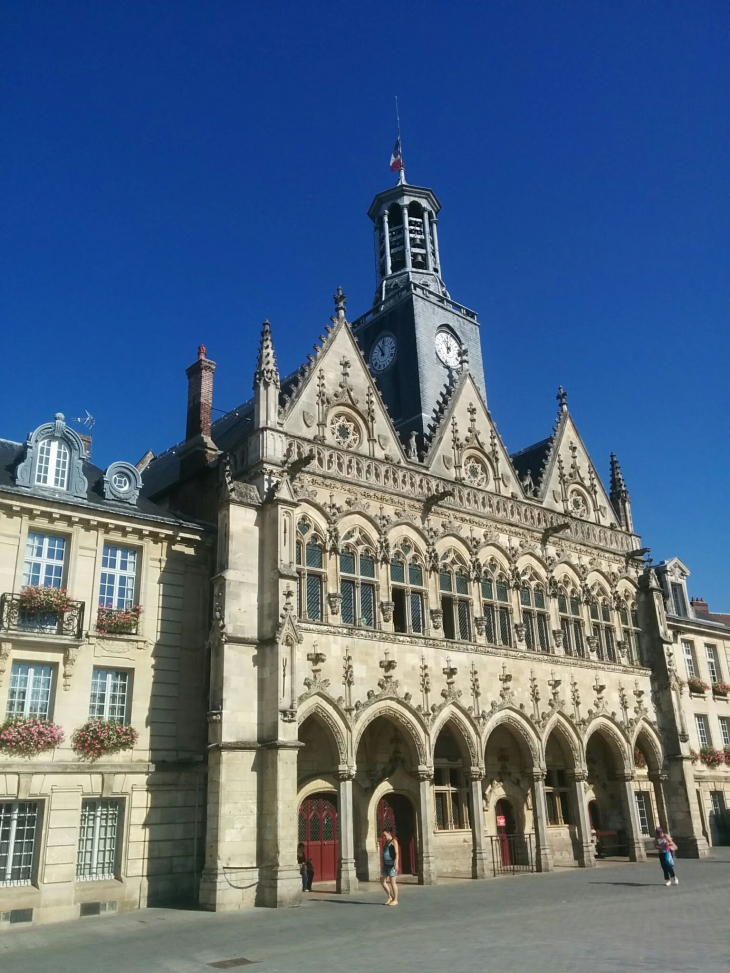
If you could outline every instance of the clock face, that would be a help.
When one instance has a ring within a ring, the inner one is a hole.
[[[443,363],[452,368],[458,367],[460,363],[460,344],[450,332],[446,331],[439,331],[436,336],[435,341],[435,349],[439,358]]]
[[[397,347],[395,337],[390,334],[384,334],[378,340],[372,348],[370,359],[370,364],[374,371],[381,372],[390,366],[395,359]]]

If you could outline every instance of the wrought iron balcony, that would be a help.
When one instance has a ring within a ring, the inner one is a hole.
[[[81,638],[82,634],[85,606],[84,602],[69,599],[65,610],[47,610],[29,609],[25,604],[20,594],[4,593],[0,598],[0,631]]]

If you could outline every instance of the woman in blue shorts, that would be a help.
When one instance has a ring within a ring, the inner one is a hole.
[[[391,831],[384,828],[382,832],[383,842],[381,853],[381,884],[387,895],[386,906],[398,906],[397,869],[399,854],[398,844]]]

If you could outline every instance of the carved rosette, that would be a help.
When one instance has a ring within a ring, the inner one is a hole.
[[[440,631],[442,627],[443,619],[443,609],[430,609],[430,615],[431,623],[433,627],[436,631]]]

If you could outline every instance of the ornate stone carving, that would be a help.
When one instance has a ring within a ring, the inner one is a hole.
[[[2,684],[3,678],[6,670],[9,657],[11,652],[12,646],[11,642],[4,641],[0,643],[0,687]]]
[[[503,663],[502,668],[502,672],[498,677],[502,687],[499,694],[503,705],[510,705],[514,702],[515,694],[511,688],[512,676],[509,672],[508,674],[506,663]]]
[[[486,625],[484,616],[475,616],[474,618],[475,628],[478,635],[483,636],[485,633],[485,625]]]
[[[69,646],[65,649],[63,659],[63,683],[64,691],[70,690],[71,679],[74,667],[77,661],[81,646],[80,645]]]
[[[389,623],[392,621],[394,612],[394,602],[390,601],[381,601],[380,605],[382,617],[385,622]]]
[[[328,605],[331,614],[339,617],[342,600],[342,596],[340,592],[329,592],[327,595]]]
[[[455,688],[455,679],[458,669],[451,665],[451,659],[447,655],[446,666],[441,670],[446,678],[446,687],[441,692],[441,697],[445,700],[459,699],[463,693]]]
[[[443,619],[443,609],[431,609],[429,615],[430,613],[431,624],[435,631],[440,631],[442,627]]]

